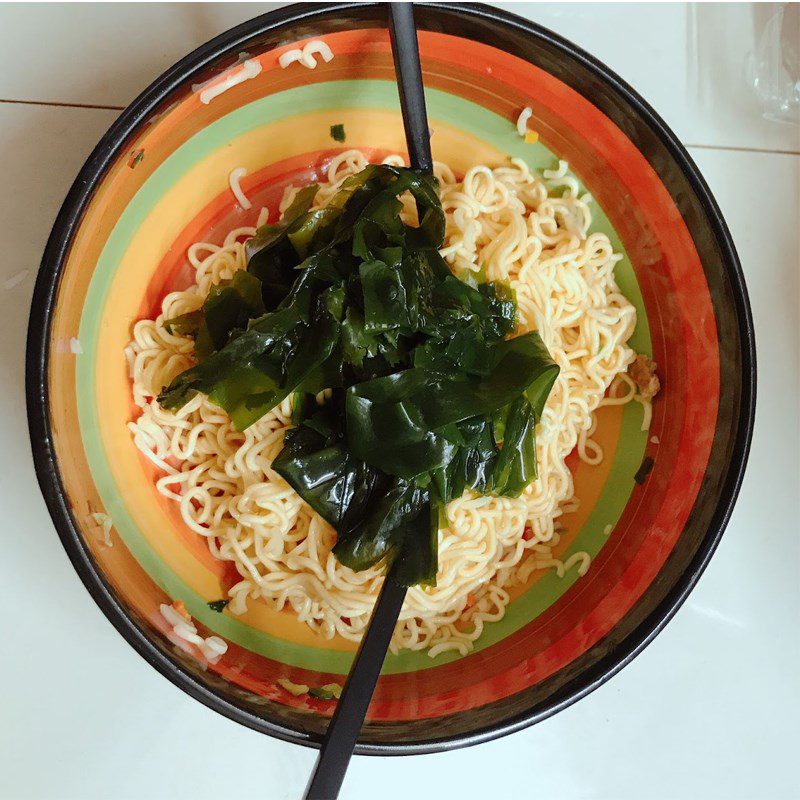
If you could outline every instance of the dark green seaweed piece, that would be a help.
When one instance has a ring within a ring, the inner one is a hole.
[[[290,234],[301,226],[312,203],[318,188],[315,183],[298,192],[290,206],[286,210],[280,222],[274,225],[263,225],[256,231],[256,235],[247,241],[245,249],[248,262],[247,271],[260,280],[262,284],[263,302],[267,310],[273,310],[289,293],[297,277],[295,269],[298,262],[297,253],[289,239]]]
[[[389,473],[408,478],[443,466],[452,458],[454,446],[447,440],[443,430],[446,426],[480,415],[491,415],[530,392],[529,408],[538,416],[559,370],[549,357],[537,333],[532,332],[516,338],[499,342],[494,346],[490,372],[483,378],[463,377],[445,378],[422,368],[415,368],[348,388],[346,406],[348,446],[356,456]]]
[[[643,484],[654,467],[654,460],[648,456],[642,462],[639,468],[635,474],[634,479],[637,484]]]
[[[445,220],[434,177],[407,169],[373,164],[346,180],[323,208],[311,209],[317,186],[300,190],[278,224],[262,226],[246,245],[247,269],[213,288],[201,310],[167,321],[167,329],[195,337],[198,363],[174,379],[159,395],[161,405],[177,410],[199,391],[224,408],[240,431],[252,424],[292,393],[294,400],[293,423],[272,466],[311,507],[337,529],[336,558],[356,571],[397,560],[397,575],[405,585],[436,581],[438,531],[446,503],[466,491],[516,496],[536,477],[535,427],[558,371],[536,331],[511,338],[517,323],[516,299],[509,286],[496,282],[468,283],[454,276],[438,252],[444,239]],[[401,197],[410,193],[416,203],[418,225],[403,222]],[[325,388],[333,394],[321,406],[315,398]]]

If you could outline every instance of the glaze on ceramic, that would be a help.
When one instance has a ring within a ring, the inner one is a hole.
[[[62,540],[81,577],[112,622],[153,665],[195,697],[246,725],[298,742],[317,745],[332,703],[293,697],[275,684],[280,677],[315,686],[342,681],[354,653],[352,642],[322,639],[293,617],[255,602],[243,617],[212,611],[206,603],[224,596],[234,577],[182,523],[177,507],[154,491],[154,470],[134,447],[125,425],[134,411],[123,352],[134,320],[155,314],[164,293],[189,281],[185,248],[196,240],[220,241],[232,226],[254,224],[262,203],[276,214],[282,186],[314,179],[337,151],[356,146],[376,158],[405,149],[389,44],[380,6],[294,7],[253,20],[205,45],[163,76],[124,113],[97,147],[65,202],[45,254],[33,304],[28,353],[29,418],[40,483]],[[461,173],[477,162],[494,164],[514,155],[541,170],[564,158],[598,204],[593,230],[603,230],[625,258],[616,268],[617,280],[640,318],[631,345],[657,360],[662,384],[649,433],[642,432],[639,405],[603,409],[599,433],[606,460],[594,469],[571,459],[581,510],[566,517],[560,553],[587,550],[594,559],[586,577],[539,572],[517,592],[503,620],[489,625],[468,657],[404,652],[386,660],[358,752],[422,752],[481,741],[541,719],[585,694],[620,668],[661,628],[695,582],[719,539],[738,490],[751,433],[755,379],[751,321],[738,261],[715,204],[683,149],[643,102],[600,64],[548,32],[498,11],[444,6],[419,8],[420,44],[435,156]],[[230,650],[215,667],[200,664],[171,643],[157,607],[171,598],[182,599],[202,630],[226,637]],[[278,67],[282,51],[322,35],[336,56],[312,71],[300,66]],[[195,85],[237,72],[244,51],[262,72],[204,104]],[[241,165],[249,172],[241,185],[255,205],[248,213],[235,209],[228,173]],[[530,104],[539,142],[529,145],[515,132],[516,115]],[[106,512],[114,520],[113,548],[105,547],[91,515]],[[645,457],[653,460],[653,470],[641,485],[633,477]],[[340,145],[329,136],[331,124],[344,124],[347,141]],[[72,337],[80,339],[82,354],[69,351]]]

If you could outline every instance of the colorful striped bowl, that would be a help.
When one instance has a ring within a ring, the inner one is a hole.
[[[375,156],[405,150],[384,10],[379,5],[295,6],[251,21],[209,42],[169,70],[125,111],[94,150],[63,205],[46,250],[36,288],[29,332],[27,389],[31,436],[40,484],[58,532],[81,578],[112,623],[147,660],[186,692],[236,721],[295,742],[318,745],[333,703],[288,694],[277,682],[281,678],[314,686],[343,681],[354,652],[350,642],[321,639],[289,615],[256,604],[241,618],[206,605],[224,595],[230,577],[153,486],[153,472],[134,447],[126,427],[133,410],[123,351],[135,319],[153,314],[164,292],[184,275],[188,243],[215,239],[234,224],[253,224],[259,205],[276,206],[283,184],[313,177],[343,147],[358,147]],[[589,56],[547,31],[498,10],[440,4],[417,9],[434,156],[458,170],[516,155],[539,169],[564,157],[602,210],[594,222],[626,257],[617,268],[618,282],[640,314],[632,345],[656,359],[663,384],[649,432],[642,432],[640,406],[604,409],[599,436],[607,457],[599,468],[573,464],[581,510],[566,518],[559,554],[585,550],[594,558],[587,576],[538,574],[516,594],[503,620],[490,625],[467,657],[406,652],[388,658],[358,747],[363,754],[424,752],[483,741],[540,720],[583,696],[626,664],[670,618],[697,580],[722,534],[742,478],[752,430],[755,376],[752,324],[741,269],[718,208],[686,152],[659,118],[628,86]],[[228,654],[213,666],[176,647],[158,610],[169,598],[182,600],[203,631],[214,632],[229,641]],[[281,70],[277,59],[287,48],[323,36],[336,57],[310,70],[297,63]],[[238,165],[248,169],[242,188],[258,201],[249,213],[235,208],[227,176]],[[243,57],[260,66],[258,74],[211,99],[201,91],[239,72]],[[515,117],[530,104],[539,142],[526,142],[516,133]],[[111,516],[113,547],[105,546],[92,513]],[[331,126],[341,124],[347,134],[345,146],[331,139]]]

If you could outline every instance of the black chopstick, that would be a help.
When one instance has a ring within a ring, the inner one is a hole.
[[[394,581],[391,569],[386,578],[337,705],[322,743],[319,757],[305,795],[306,800],[334,800],[338,795],[365,718],[407,590]]]
[[[429,131],[413,7],[413,3],[390,3],[389,29],[404,126],[411,168],[428,172],[432,172],[432,160]]]
[[[305,800],[333,800],[337,798],[364,721],[407,590],[394,580],[394,567],[388,573],[333,715],[322,742],[319,756],[305,794]],[[432,172],[432,158],[416,30],[412,4],[390,3],[389,28],[411,168]]]

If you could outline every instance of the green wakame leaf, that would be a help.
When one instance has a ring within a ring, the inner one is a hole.
[[[395,575],[405,585],[436,582],[438,529],[447,502],[467,490],[504,495],[518,495],[536,475],[535,427],[559,370],[535,331],[511,338],[517,322],[515,295],[506,284],[455,278],[439,253],[446,227],[435,178],[412,170],[374,164],[345,180],[324,208],[312,208],[317,186],[300,190],[278,224],[262,226],[246,244],[247,270],[213,288],[201,309],[167,321],[168,330],[194,337],[198,363],[178,376],[158,397],[164,407],[177,410],[199,391],[224,408],[242,431],[291,394],[294,399],[293,423],[272,466],[311,507],[338,530],[334,555],[355,571],[396,561]],[[409,192],[416,204],[418,225],[402,221],[400,198]],[[321,405],[314,399],[324,388],[333,394]]]

